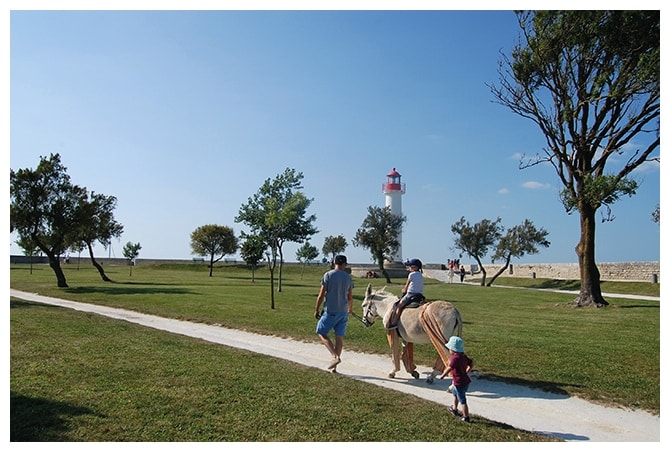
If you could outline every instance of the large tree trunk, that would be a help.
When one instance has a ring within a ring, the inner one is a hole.
[[[47,254],[50,267],[52,268],[57,278],[57,286],[61,288],[65,288],[69,287],[66,281],[65,276],[60,265],[60,261],[59,256],[52,253],[48,253],[44,252]]]
[[[581,283],[579,296],[571,303],[576,307],[602,307],[610,304],[602,297],[600,282],[600,274],[595,261],[595,218],[596,210],[589,207],[580,206],[579,210],[580,214],[580,221],[581,233],[580,240],[575,249],[579,262],[580,277]]]
[[[91,261],[93,265],[98,271],[103,281],[108,282],[112,282],[112,280],[107,277],[103,268],[96,260],[94,257],[94,254],[92,249],[92,245],[88,242],[87,245]]]

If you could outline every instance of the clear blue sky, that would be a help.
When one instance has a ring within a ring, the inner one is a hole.
[[[507,228],[528,219],[549,231],[550,247],[517,263],[577,262],[574,250],[580,235],[578,216],[566,214],[559,199],[560,182],[551,166],[518,169],[519,154],[535,154],[546,144],[535,125],[495,103],[487,84],[496,83],[500,51],[509,54],[519,30],[512,11],[30,11],[10,12],[10,168],[36,168],[40,157],[59,152],[73,183],[118,199],[115,218],[125,226],[123,236],[112,244],[112,256],[121,257],[123,245],[128,241],[141,243],[140,258],[191,258],[190,233],[204,223],[231,226],[237,235],[248,228],[233,221],[240,208],[264,182],[291,167],[304,174],[304,193],[314,200],[308,213],[316,214],[319,233],[309,241],[320,250],[326,236],[343,234],[350,244],[346,252],[351,262],[371,263],[369,251],[351,244],[370,206],[385,206],[381,186],[392,167],[398,169],[407,190],[401,201],[407,220],[402,236],[404,258],[417,257],[431,264],[458,257],[450,227],[463,216],[471,223],[499,217]],[[615,222],[597,224],[597,261],[660,261],[660,228],[650,217],[660,200],[660,167],[649,164],[633,174],[640,184],[637,195],[614,204]],[[294,261],[297,244],[285,245],[286,260]],[[11,235],[10,253],[22,254]],[[110,254],[98,245],[97,256]]]

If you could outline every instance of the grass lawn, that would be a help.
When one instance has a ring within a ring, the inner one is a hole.
[[[597,402],[639,408],[658,414],[660,410],[660,302],[610,298],[610,306],[603,309],[577,309],[566,307],[573,295],[517,289],[441,283],[427,279],[425,292],[428,299],[446,299],[455,303],[465,322],[463,333],[467,352],[476,360],[476,370],[492,377],[578,396]],[[268,394],[272,391],[304,394],[306,404],[314,404],[317,396],[309,392],[311,384],[330,385],[333,376],[289,363],[127,325],[121,322],[96,318],[96,325],[85,329],[90,316],[13,301],[11,313],[11,357],[12,435],[15,415],[14,406],[22,400],[64,405],[67,412],[77,412],[78,407],[90,408],[89,403],[75,404],[80,384],[97,385],[94,363],[115,363],[119,373],[109,378],[118,383],[117,391],[142,392],[158,374],[167,376],[158,386],[196,381],[203,400],[222,398],[210,392],[211,381],[226,380],[226,391]],[[83,264],[78,268],[72,264],[64,267],[70,288],[59,289],[49,266],[11,265],[10,287],[41,294],[134,310],[142,312],[315,342],[313,309],[321,275],[327,268],[290,266],[284,267],[282,292],[275,292],[275,309],[270,309],[269,275],[266,269],[257,269],[254,283],[249,269],[232,265],[215,268],[210,279],[206,265],[198,264],[135,267],[130,277],[128,267],[105,268],[113,283],[103,283],[93,266]],[[320,440],[307,424],[285,433],[273,432],[266,437],[233,426],[234,436],[222,436],[221,428],[191,427],[183,437],[197,441],[192,429],[207,430],[202,441]],[[353,320],[348,327],[345,349],[388,354],[388,347],[381,324],[368,328]],[[461,439],[446,438],[443,425],[439,434],[428,429],[419,436],[427,441],[512,441],[517,433],[505,434],[506,429],[484,420],[481,426],[502,435],[497,439],[486,439],[484,431],[470,437],[467,429]],[[329,395],[334,398],[341,389],[346,395],[329,410],[339,416],[371,398],[363,396],[358,403],[347,403],[353,394],[387,391],[343,379],[343,386]],[[333,432],[325,441],[385,441],[354,434],[362,419],[344,421],[346,433]],[[148,394],[169,405],[179,404],[180,419],[192,418],[201,402],[175,399],[165,394]],[[127,436],[117,432],[110,433],[110,441],[124,440],[157,441],[162,433],[151,427],[143,437],[140,428],[132,425]],[[58,382],[56,393],[43,369],[45,356],[50,356],[56,369],[70,366],[72,375]],[[355,311],[359,313],[364,291],[369,282],[380,289],[385,282],[355,278]],[[420,364],[431,365],[436,355],[431,345],[416,345],[415,358]],[[23,334],[37,312],[45,311],[41,334]],[[278,387],[280,378],[272,378],[278,368],[287,373],[287,381],[301,381],[300,389],[291,385]],[[267,409],[269,419],[281,419],[275,409],[256,402],[260,415]],[[386,400],[404,408],[400,394],[391,392]],[[441,405],[427,403],[444,421],[449,422]],[[177,441],[178,434],[172,428],[163,432],[167,441]],[[404,281],[399,279],[387,288],[398,295]],[[237,376],[232,380],[217,373],[223,367]],[[111,331],[103,335],[97,322],[108,323]],[[75,440],[89,440],[102,432],[88,433]],[[388,440],[407,440],[404,430]],[[87,353],[81,343],[96,342]],[[368,417],[370,407],[364,407],[360,415]],[[425,401],[412,400],[411,405],[424,405]],[[118,358],[106,353],[117,348]],[[603,292],[623,292],[609,289],[604,283]],[[244,396],[238,394],[240,411]],[[71,331],[59,331],[71,323]],[[94,349],[106,352],[98,358]],[[200,411],[212,414],[212,406]],[[167,414],[155,413],[156,421]],[[197,351],[179,352],[193,346]],[[42,356],[34,347],[45,349]],[[408,418],[394,414],[392,419]],[[286,418],[297,419],[295,412]],[[174,427],[174,419],[165,422]],[[209,365],[214,371],[203,370]]]

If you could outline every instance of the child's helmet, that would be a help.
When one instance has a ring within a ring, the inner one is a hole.
[[[415,266],[419,269],[422,269],[422,262],[418,259],[412,259],[408,261],[407,266]]]

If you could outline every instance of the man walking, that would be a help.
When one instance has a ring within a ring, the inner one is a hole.
[[[335,374],[337,366],[341,361],[341,355],[348,317],[352,313],[353,301],[353,281],[349,273],[345,271],[347,264],[347,258],[343,255],[337,255],[334,260],[334,269],[324,273],[315,308],[315,317],[318,321],[316,328],[316,333],[332,356],[328,369]],[[331,340],[328,335],[332,329],[335,334],[335,345]],[[325,298],[324,310],[321,314],[321,305]]]

